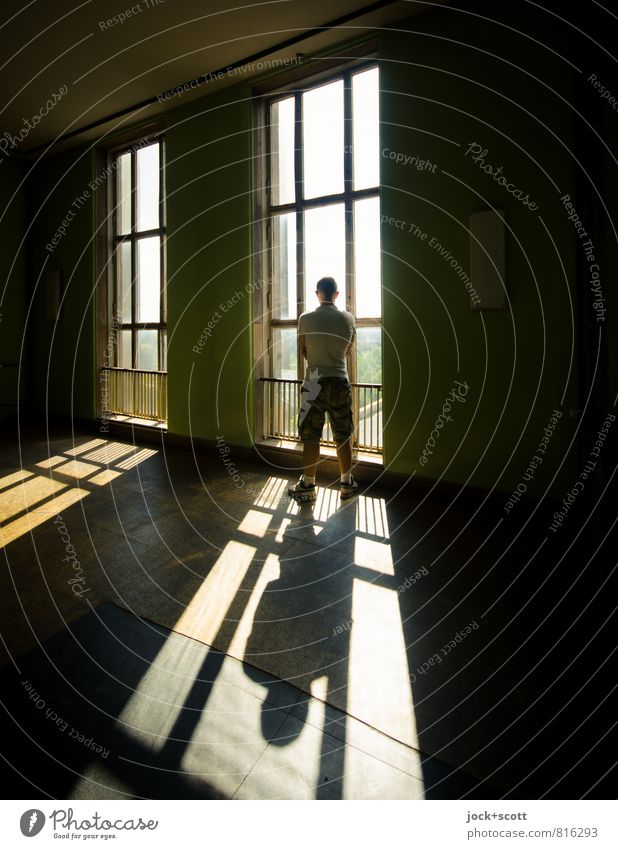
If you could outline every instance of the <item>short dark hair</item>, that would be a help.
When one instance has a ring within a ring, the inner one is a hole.
[[[328,298],[332,300],[333,296],[338,290],[337,284],[334,278],[330,277],[323,277],[318,282],[315,289],[320,292]]]

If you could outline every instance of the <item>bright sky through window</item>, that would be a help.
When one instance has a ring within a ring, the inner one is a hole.
[[[295,193],[294,174],[294,150],[295,146],[294,131],[294,97],[275,102],[272,106],[272,116],[273,132],[271,137],[273,178],[272,182],[273,204],[278,205],[294,202]]]
[[[302,99],[303,119],[303,173],[305,198],[310,198],[341,193],[343,189],[344,175],[344,99],[343,80],[338,80],[332,83],[305,92]]]
[[[138,243],[138,322],[158,322],[160,318],[160,241],[158,236],[141,239]]]
[[[305,213],[305,278],[306,284],[305,303],[314,306],[316,282],[323,276],[332,276],[337,280],[339,288],[339,298],[342,308],[345,304],[345,211],[343,203],[308,209]]]
[[[353,153],[354,189],[358,190],[372,187],[379,184],[379,76],[377,67],[357,74],[352,77],[353,115]]]
[[[381,316],[381,288],[375,283],[380,280],[380,205],[378,197],[372,197],[354,202],[354,209],[355,279],[356,283],[356,316],[360,318]]]
[[[141,148],[137,153],[137,229],[141,231],[159,228],[159,144],[154,144]]]

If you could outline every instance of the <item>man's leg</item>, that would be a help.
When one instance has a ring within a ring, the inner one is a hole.
[[[313,488],[313,495],[315,499],[315,479],[320,450],[320,441],[325,421],[325,414],[314,398],[307,403],[304,397],[299,414],[298,427],[299,435],[303,443],[303,461],[304,473],[300,481],[293,487],[289,488],[289,493],[303,492],[307,485]],[[316,395],[321,391],[321,386],[316,383],[317,389]],[[303,395],[307,391],[303,384]]]
[[[333,396],[333,403],[329,410],[331,425],[337,445],[337,455],[340,473],[340,489],[341,497],[348,497],[358,489],[358,485],[351,475],[352,463],[352,441],[354,432],[352,410],[352,393],[351,386],[348,381],[337,383]]]
[[[309,479],[312,483],[315,480],[318,461],[319,461],[320,445],[319,441],[307,441],[303,443],[303,456],[304,476],[305,480]]]
[[[340,445],[337,446],[337,457],[341,476],[347,475],[351,472],[352,464],[352,456],[351,437]]]
[[[329,408],[329,414],[332,430],[337,446],[337,455],[341,479],[348,481],[352,466],[352,446],[353,430],[352,403],[352,393],[351,386],[348,381],[339,380],[333,385],[332,402]]]

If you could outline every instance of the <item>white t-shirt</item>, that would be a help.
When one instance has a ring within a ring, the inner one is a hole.
[[[356,333],[354,317],[347,311],[339,310],[333,302],[323,302],[315,310],[302,313],[298,323],[298,333],[304,335],[307,354],[307,366],[306,377],[310,376],[325,377],[330,376],[348,378],[346,352]]]

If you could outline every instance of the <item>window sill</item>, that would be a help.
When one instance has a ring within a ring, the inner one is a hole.
[[[281,450],[290,453],[298,454],[302,453],[303,447],[302,442],[290,440],[272,438],[268,438],[256,442],[257,447],[264,447]],[[375,467],[383,468],[383,458],[382,454],[353,451],[353,463],[359,463],[368,464]],[[320,458],[336,459],[336,449],[328,446],[320,446]]]
[[[111,416],[104,421],[117,425],[124,425],[133,427],[138,426],[161,431],[167,432],[167,422],[163,422],[156,420],[147,419],[143,418],[117,415],[118,416]],[[99,421],[103,424],[102,420]]]

